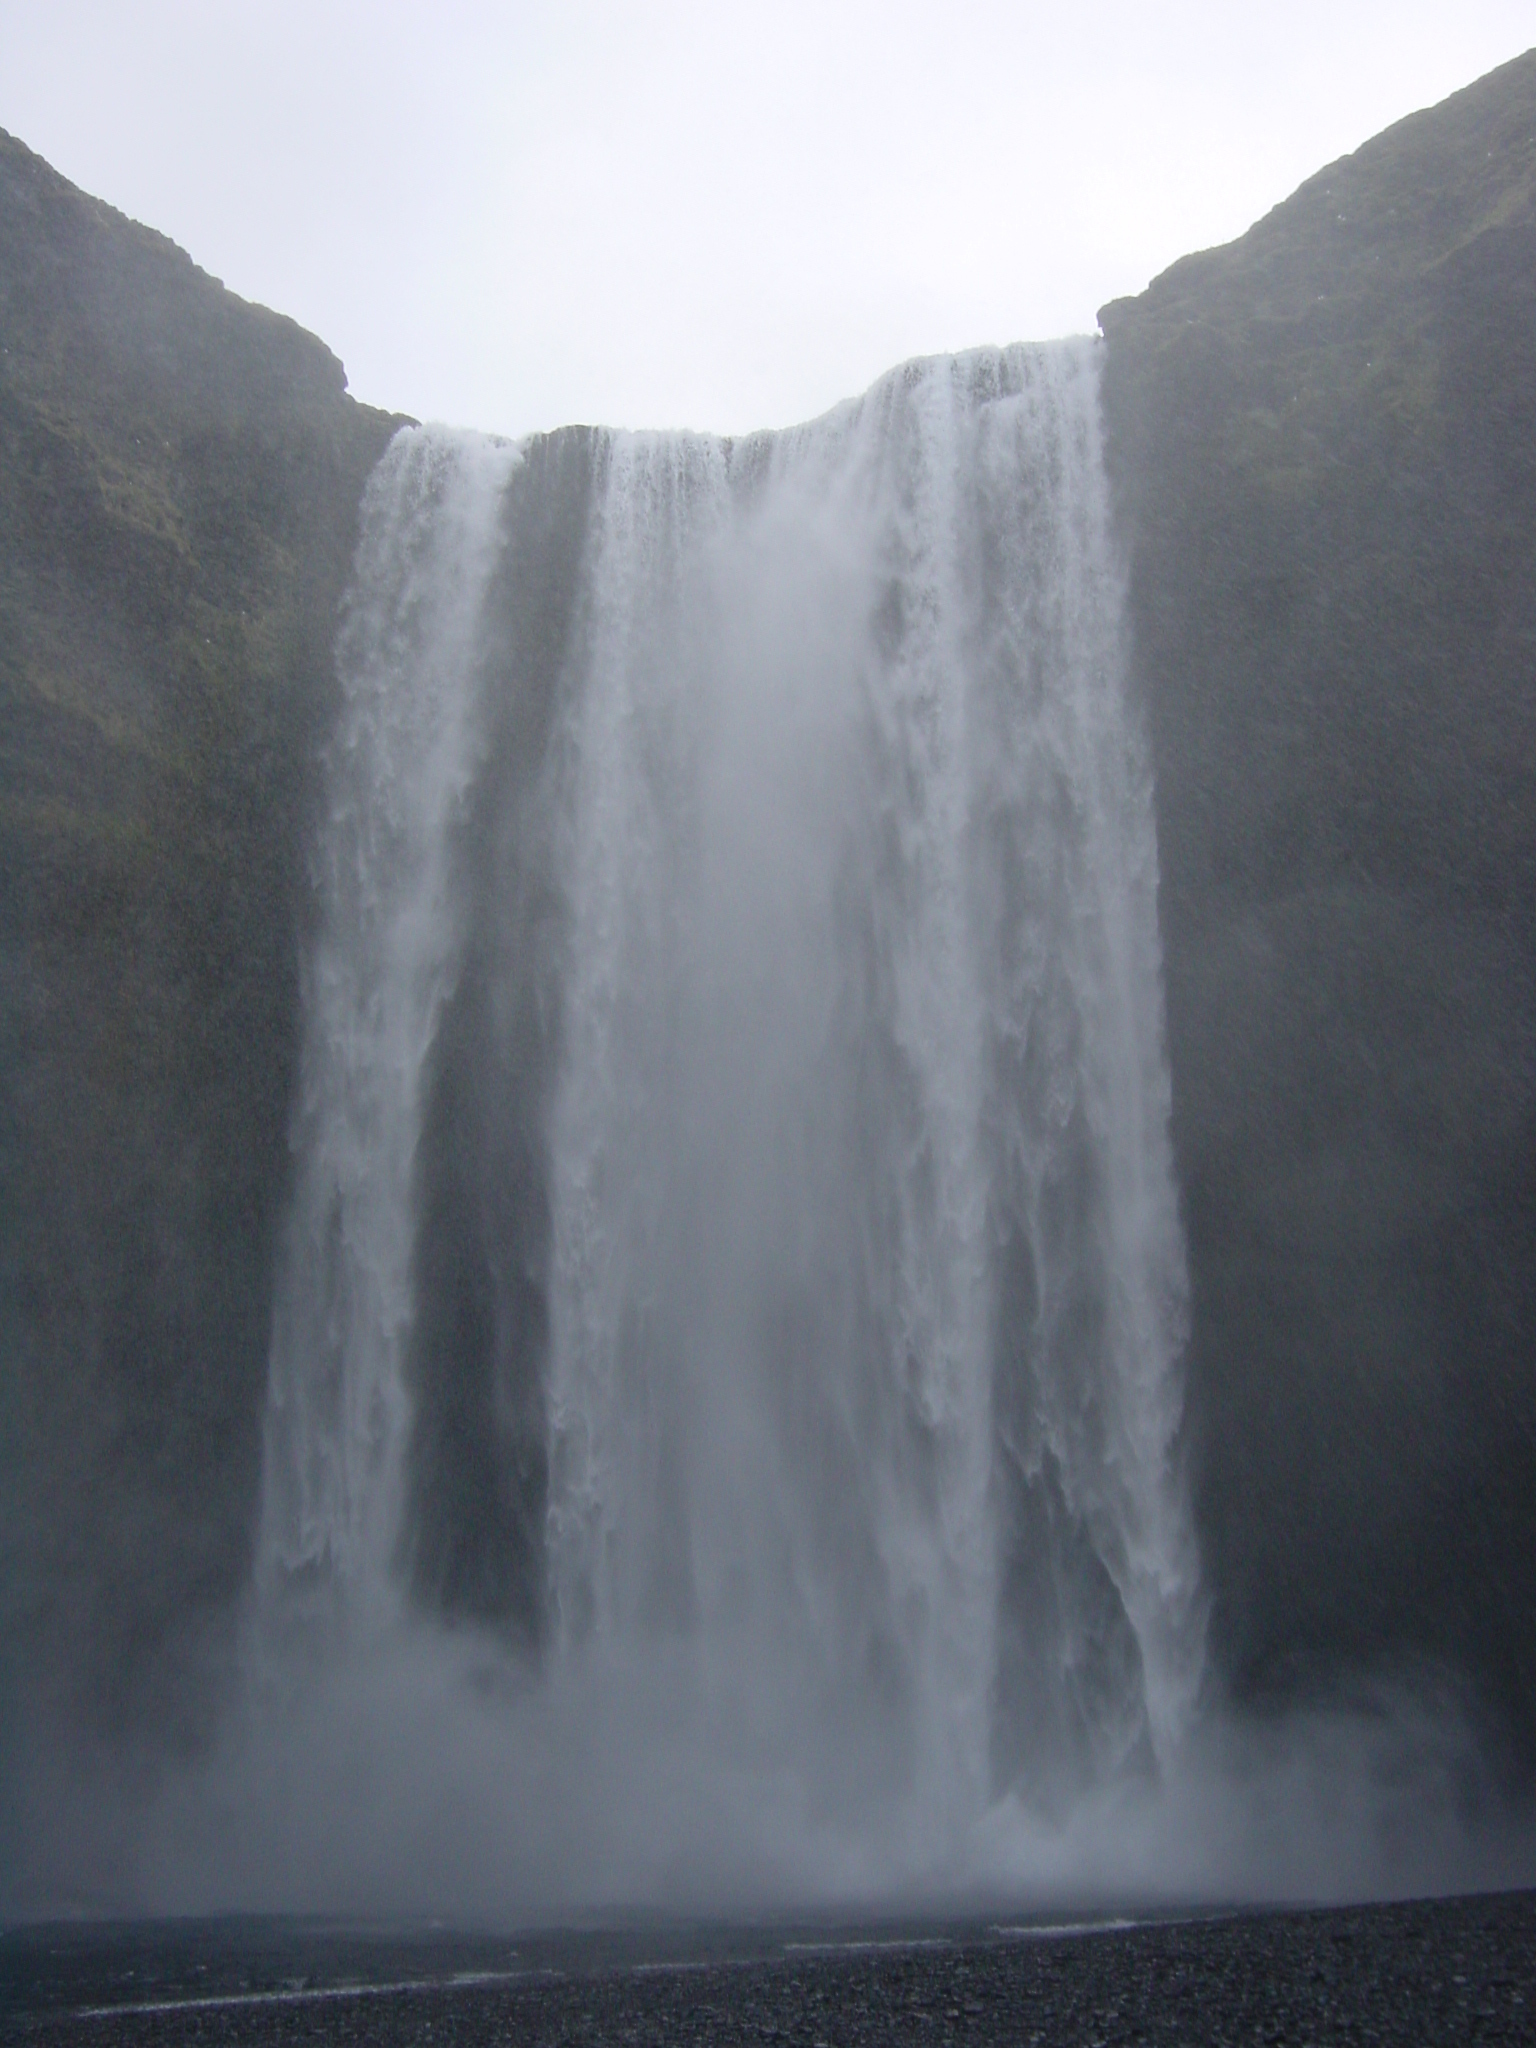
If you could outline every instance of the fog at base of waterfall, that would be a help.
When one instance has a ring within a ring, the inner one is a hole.
[[[330,746],[289,1221],[274,1326],[260,1552],[222,1741],[157,1799],[133,1857],[142,1905],[445,1912],[527,1920],[644,1906],[699,1913],[1069,1898],[1346,1897],[1486,1879],[1502,1852],[1473,1828],[1484,1794],[1470,1729],[1429,1680],[1272,1727],[1229,1717],[1206,1670],[1199,1560],[1181,1458],[1184,1255],[1168,1130],[1150,764],[1127,686],[1120,582],[1100,452],[1096,350],[1086,341],[914,362],[811,426],[746,440],[574,430],[520,445],[407,428],[373,476],[338,660],[344,707]]]
[[[1011,1790],[946,1838],[929,1835],[909,1804],[839,1803],[800,1774],[750,1754],[702,1698],[695,1671],[667,1670],[663,1658],[536,1676],[495,1648],[413,1624],[342,1660],[269,1670],[232,1716],[215,1755],[167,1778],[140,1804],[113,1807],[123,1901],[152,1914],[259,1912],[393,1916],[488,1927],[570,1926],[656,1913],[708,1922],[869,1917],[920,1928],[939,1918],[1070,1912],[1151,1912],[1237,1903],[1325,1902],[1462,1893],[1530,1882],[1529,1850],[1502,1811],[1453,1700],[1405,1690],[1265,1726],[1209,1712],[1164,1774],[1108,1781],[1052,1813]],[[60,1840],[102,1828],[104,1808],[86,1814],[78,1785],[55,1805]],[[113,1867],[97,1832],[96,1867]]]

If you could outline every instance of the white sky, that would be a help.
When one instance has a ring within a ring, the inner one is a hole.
[[[1520,52],[1536,38],[1534,0],[1294,0],[1258,11],[1237,0],[948,1],[763,0],[751,7],[678,0],[531,0],[220,5],[218,0],[0,0],[0,122],[87,190],[169,234],[235,291],[295,316],[342,356],[357,396],[411,413],[515,433],[577,420],[738,430],[811,416],[910,354],[1092,329],[1098,304],[1136,290],[1181,253],[1232,238],[1323,163]]]

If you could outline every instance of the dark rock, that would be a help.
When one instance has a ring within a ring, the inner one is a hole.
[[[1234,245],[1181,260],[1138,298],[1103,308],[1110,459],[1131,552],[1134,662],[1154,742],[1176,1148],[1192,1262],[1191,1418],[1198,1502],[1221,1666],[1240,1697],[1286,1698],[1345,1667],[1460,1671],[1529,1766],[1536,1761],[1536,549],[1536,52],[1328,166]]]
[[[1536,1900],[1530,1892],[1359,1908],[1231,1914],[1031,1934],[990,1926],[811,1930],[811,1947],[772,1927],[679,1928],[660,1934],[466,1936],[331,1930],[295,1922],[148,1923],[136,1928],[38,1928],[0,1938],[0,2008],[16,2039],[47,2048],[107,2039],[119,2044],[420,2043],[676,2043],[917,2044],[1156,2044],[1285,2042],[1530,2041],[1536,1992]]]
[[[51,1735],[78,1723],[115,1735],[150,1724],[173,1739],[194,1733],[203,1704],[180,1650],[227,1610],[247,1571],[256,1495],[274,1224],[287,1167],[286,1130],[296,1060],[299,939],[316,742],[333,706],[332,640],[364,479],[398,422],[351,401],[337,359],[291,322],[228,294],[169,242],[80,193],[14,139],[0,135],[0,1491],[0,1633],[8,1755],[39,1769]]]

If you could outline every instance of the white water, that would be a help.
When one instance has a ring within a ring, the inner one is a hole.
[[[477,765],[477,619],[494,559],[498,502],[516,453],[477,436],[398,435],[369,483],[350,605],[337,650],[342,712],[328,755],[329,811],[319,850],[320,929],[303,992],[306,1029],[296,1122],[297,1184],[275,1311],[264,1464],[265,1498],[259,1568],[266,1582],[335,1570],[360,1600],[382,1592],[402,1510],[401,1465],[410,1420],[402,1353],[412,1311],[413,1171],[424,1063],[462,944],[461,919],[448,887],[447,842]]]
[[[1120,581],[1110,538],[1090,343],[915,363],[823,421],[778,437],[600,436],[576,543],[539,560],[571,601],[533,760],[491,744],[528,685],[529,582],[546,508],[513,450],[428,429],[402,433],[371,485],[340,669],[344,696],[321,859],[322,923],[308,984],[297,1187],[274,1333],[259,1601],[268,1623],[316,1598],[349,1621],[323,1682],[426,1743],[489,1744],[523,1898],[696,1895],[703,1871],[771,1871],[793,1888],[808,1860],[866,1890],[959,1875],[1001,1810],[1061,1811],[1178,1758],[1202,1675],[1198,1561],[1177,1464],[1185,1277],[1168,1142],[1152,811],[1144,744],[1124,700]],[[469,1482],[412,1447],[442,1438],[459,1374],[481,1402],[476,1448],[534,1503],[536,1627],[479,1608],[471,1641],[406,1566],[433,1516],[475,1557],[510,1539],[474,1521]],[[533,1174],[543,1234],[498,1234],[490,1198],[472,1212],[488,1339],[418,1358],[425,1167],[431,1090],[452,1083],[477,1111],[434,1155],[488,1187]],[[536,1479],[500,1445],[531,1389],[544,1434]],[[483,1058],[438,1042],[445,1006],[475,999]],[[550,900],[533,1011],[526,903],[535,866]],[[513,1015],[537,1014],[549,1072],[520,1069]],[[537,1173],[500,1139],[510,1097],[539,1140]],[[543,1340],[513,1339],[504,1301],[534,1291]],[[480,1702],[473,1736],[440,1702],[469,1684]]]

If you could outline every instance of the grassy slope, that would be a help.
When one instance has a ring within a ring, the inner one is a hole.
[[[45,1685],[47,1711],[121,1721],[171,1713],[174,1639],[225,1606],[243,1578],[253,1511],[274,1207],[281,1190],[294,1059],[303,838],[316,737],[332,697],[331,638],[363,481],[396,423],[347,399],[340,364],[292,323],[229,295],[169,242],[84,196],[11,138],[0,136],[0,1442],[0,1593],[8,1677]]]
[[[1287,1693],[1344,1657],[1440,1660],[1468,1671],[1527,1759],[1536,1758],[1536,461],[1536,52],[1326,168],[1234,245],[1180,261],[1142,296],[1104,308],[1111,458],[1132,550],[1132,621],[1156,753],[1175,1122],[1196,1293],[1191,1377],[1198,1496],[1223,1668],[1243,1693]]]

